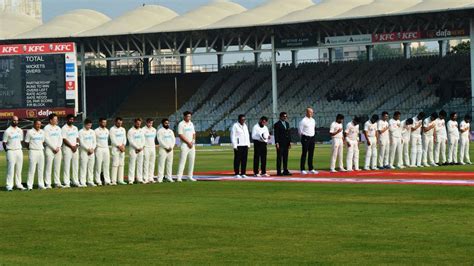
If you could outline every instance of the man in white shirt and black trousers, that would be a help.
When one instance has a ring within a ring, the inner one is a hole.
[[[252,132],[252,138],[254,145],[254,149],[253,166],[254,176],[259,177],[263,176],[266,177],[270,176],[266,172],[267,148],[267,144],[270,138],[268,127],[267,129],[268,118],[264,116],[260,118],[258,123],[253,127]],[[259,163],[261,163],[261,174],[259,174]]]
[[[291,147],[290,126],[288,122],[288,116],[286,112],[281,112],[279,117],[280,117],[279,121],[274,124],[274,134],[275,142],[277,153],[277,176],[285,175],[286,176],[292,176],[288,169],[288,160],[289,150]],[[282,162],[283,164],[283,173],[282,170]]]
[[[250,146],[250,139],[248,127],[245,122],[247,118],[242,114],[238,116],[238,122],[233,125],[231,131],[231,141],[233,146],[234,152],[234,172],[236,178],[247,178],[246,171],[248,153],[248,150]]]
[[[305,169],[306,158],[308,154],[308,171],[313,174],[318,174],[318,171],[315,170],[313,166],[313,160],[315,144],[315,135],[316,123],[313,117],[314,112],[312,108],[308,107],[306,110],[306,116],[300,121],[299,126],[299,133],[301,137],[301,142],[303,147],[302,152],[300,163],[300,169],[302,174],[309,174]]]

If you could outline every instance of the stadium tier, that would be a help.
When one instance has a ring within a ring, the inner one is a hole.
[[[469,55],[453,55],[443,57],[431,56],[408,59],[400,58],[371,61],[352,61],[329,64],[325,62],[300,64],[297,68],[285,64],[279,65],[278,76],[278,86],[279,110],[289,112],[291,125],[294,128],[306,106],[311,106],[315,109],[317,122],[320,127],[328,127],[337,112],[349,116],[357,115],[366,118],[375,113],[399,110],[406,116],[412,116],[421,111],[429,112],[436,109],[466,113],[470,111],[469,78]],[[139,116],[156,118],[169,117],[171,121],[177,121],[185,110],[193,111],[197,131],[228,131],[238,114],[246,114],[252,124],[262,115],[272,117],[271,70],[269,66],[264,65],[257,68],[251,66],[241,67],[229,67],[213,73],[165,74],[149,75],[148,77],[133,76],[88,77],[88,108],[93,115],[110,117],[116,115],[128,118]],[[178,85],[178,109],[175,113],[175,77]]]

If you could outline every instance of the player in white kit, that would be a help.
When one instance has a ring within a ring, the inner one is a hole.
[[[381,169],[385,169],[389,168],[390,143],[389,128],[388,119],[389,117],[388,112],[383,112],[381,118],[378,122],[377,127],[378,131],[379,151],[379,168]]]
[[[49,124],[45,126],[44,130],[45,134],[45,171],[45,185],[47,189],[51,189],[51,185],[52,173],[54,173],[54,182],[56,187],[63,187],[60,180],[60,170],[61,166],[62,154],[61,148],[63,143],[62,133],[61,129],[58,125],[58,119],[57,115],[53,113],[48,116],[49,120]]]
[[[75,118],[73,115],[68,115],[66,124],[62,128],[62,132],[63,144],[62,148],[63,158],[63,175],[64,187],[68,189],[71,185],[70,178],[71,164],[72,166],[72,174],[73,186],[77,187],[80,185],[78,176],[79,174],[79,149],[78,151],[79,144],[78,140],[79,136],[79,131],[77,127],[73,125]]]
[[[195,158],[195,131],[193,123],[191,121],[192,113],[188,111],[183,113],[184,120],[179,123],[178,128],[178,135],[181,141],[181,149],[179,165],[177,176],[177,181],[181,183],[184,170],[187,160],[188,162],[188,181],[196,181],[193,177],[194,166]]]
[[[347,171],[360,171],[359,164],[359,139],[360,129],[359,131],[360,118],[354,117],[352,121],[348,123],[345,130],[346,136],[346,142],[348,147],[347,156]]]
[[[141,118],[136,118],[134,121],[134,127],[128,130],[127,137],[128,141],[130,145],[129,154],[130,157],[129,162],[129,171],[128,180],[130,185],[134,183],[135,177],[139,183],[145,183],[143,179],[143,168],[144,152],[143,152],[145,144],[145,138],[143,129],[141,128],[142,120]]]
[[[435,121],[436,127],[435,125],[436,137],[434,143],[435,143],[434,150],[435,163],[439,165],[446,165],[446,151],[448,139],[445,119],[447,115],[447,113],[443,110],[439,112],[439,116]]]
[[[364,170],[368,171],[371,170],[378,170],[377,165],[377,143],[378,135],[377,126],[377,122],[379,119],[378,115],[374,114],[364,125],[364,130],[363,132],[365,136],[366,140],[366,150],[365,165]]]
[[[116,185],[117,183],[121,185],[125,185],[124,178],[124,172],[126,144],[127,144],[126,130],[122,127],[123,119],[118,116],[115,120],[115,124],[109,131],[111,143],[112,168],[111,171],[111,181],[112,185]]]
[[[146,121],[146,125],[143,129],[145,137],[144,160],[144,169],[143,173],[144,179],[143,177],[145,183],[155,183],[154,176],[156,160],[156,144],[155,142],[157,135],[156,129],[153,126],[154,120],[149,117]]]
[[[330,133],[332,140],[332,153],[330,165],[330,172],[338,172],[335,170],[336,166],[336,161],[338,161],[339,166],[339,170],[343,172],[348,171],[344,168],[343,161],[344,134],[343,129],[344,116],[341,114],[336,115],[336,121],[332,122],[329,133]]]
[[[472,164],[470,160],[470,152],[469,148],[470,140],[470,128],[471,116],[469,115],[465,115],[464,119],[460,124],[460,154],[459,163],[462,165],[468,164]]]
[[[95,152],[95,181],[99,186],[102,185],[101,174],[102,172],[104,179],[104,185],[111,185],[110,172],[110,160],[109,137],[109,131],[107,128],[107,120],[104,118],[99,118],[99,127],[95,129],[95,133],[97,145]]]
[[[390,144],[390,162],[389,169],[395,169],[394,165],[395,161],[395,157],[397,157],[397,168],[401,169],[405,168],[403,165],[402,151],[403,147],[402,140],[402,128],[400,119],[401,113],[397,111],[393,114],[393,118],[389,122]]]
[[[37,185],[39,189],[45,189],[44,182],[44,164],[45,160],[44,155],[44,146],[45,136],[44,132],[41,128],[42,123],[39,119],[35,119],[33,123],[33,128],[27,131],[25,139],[25,143],[29,151],[29,168],[28,173],[27,186],[28,190],[32,190],[33,188],[35,172],[37,171],[38,179]]]
[[[448,142],[448,155],[447,162],[449,165],[453,165],[458,163],[458,148],[459,140],[460,136],[458,123],[457,121],[458,117],[457,113],[454,112],[450,114],[450,119],[447,124]]]
[[[94,182],[94,172],[95,154],[95,150],[97,146],[96,137],[94,130],[92,130],[92,121],[89,119],[84,119],[84,127],[79,131],[80,153],[80,184],[85,187],[86,181],[88,186],[92,186],[93,187],[97,186]]]
[[[159,129],[157,133],[157,138],[159,145],[158,182],[162,184],[164,177],[170,182],[174,182],[172,178],[173,155],[173,151],[176,141],[174,133],[169,127],[169,119],[163,119],[161,123],[162,123],[162,128]]]
[[[413,123],[411,131],[410,141],[411,151],[411,167],[423,167],[422,162],[422,155],[423,151],[421,130],[422,130],[423,121],[425,117],[425,113],[424,112],[420,112],[416,117],[413,117]]]
[[[405,120],[404,119],[401,123],[402,133],[403,158],[404,164],[407,168],[411,166],[409,144],[410,146],[411,133],[413,126],[413,118],[409,118]]]
[[[19,119],[17,116],[13,116],[11,124],[4,133],[3,138],[3,147],[6,152],[7,164],[7,170],[6,187],[7,191],[13,191],[13,184],[15,181],[16,188],[20,190],[26,190],[22,184],[22,175],[23,155],[22,151],[23,131],[18,127]]]
[[[435,166],[439,166],[435,163],[434,158],[434,140],[436,137],[436,132],[435,130],[436,124],[435,122],[438,117],[438,115],[435,111],[434,113],[432,113],[430,117],[426,118],[423,122],[423,165],[424,167]]]

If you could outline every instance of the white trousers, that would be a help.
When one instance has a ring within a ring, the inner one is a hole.
[[[335,169],[336,165],[336,161],[338,161],[339,167],[340,169],[344,168],[343,161],[343,148],[344,146],[343,139],[339,138],[333,138],[332,141],[332,153],[330,165],[330,169],[333,170]]]
[[[60,149],[58,153],[54,154],[52,150],[50,148],[46,148],[45,151],[45,184],[47,187],[51,186],[52,175],[53,171],[53,166],[54,168],[54,183],[55,185],[59,185],[61,184],[60,177],[61,164],[62,156],[62,152]]]
[[[154,147],[145,147],[144,152],[144,171],[143,176],[145,181],[152,181],[155,175],[154,173],[156,161],[156,148]]]
[[[470,149],[469,151],[470,142],[469,138],[460,137],[460,156],[459,160],[462,164],[462,162],[467,163],[471,163],[470,158]]]
[[[38,175],[38,183],[37,183],[39,188],[43,188],[44,186],[44,166],[45,162],[44,151],[42,150],[30,150],[29,153],[29,166],[27,183],[27,187],[29,188],[33,188],[35,172],[37,171]]]
[[[101,178],[101,173],[103,173],[105,183],[108,184],[111,182],[110,177],[110,152],[109,148],[99,147],[97,147],[95,151],[95,155],[96,159],[95,164],[95,180],[98,184],[102,183]]]
[[[168,152],[163,148],[159,147],[158,172],[158,176],[159,182],[162,182],[166,171],[166,176],[167,180],[172,178],[172,174],[173,158],[174,158],[173,154],[173,150],[169,152]]]
[[[390,140],[388,139],[383,139],[385,140],[380,140],[379,145],[379,164],[380,168],[384,167],[389,165],[390,147]]]
[[[111,182],[116,185],[117,181],[123,184],[124,180],[124,174],[125,156],[125,152],[119,152],[121,151],[114,147],[112,147],[111,156],[112,154],[112,161]]]
[[[80,182],[83,186],[87,183],[94,183],[94,170],[95,156],[94,154],[88,155],[87,151],[81,149],[80,154]]]
[[[178,181],[182,178],[187,159],[188,161],[188,177],[192,178],[193,176],[195,157],[195,145],[191,148],[189,148],[186,144],[182,144],[181,147],[179,166],[177,176]]]
[[[22,150],[8,150],[7,153],[7,169],[6,188],[8,189],[12,189],[14,181],[17,188],[19,188],[23,187],[22,182],[22,175],[23,155]]]
[[[417,136],[413,136],[412,134],[410,142],[411,148],[411,166],[421,166],[423,150],[422,141],[421,135]]]
[[[366,150],[365,163],[365,167],[366,169],[370,168],[375,169],[377,165],[377,142],[376,137],[369,137],[368,141],[369,140],[371,144],[370,146],[366,144]]]
[[[448,155],[447,162],[450,163],[458,163],[458,152],[459,138],[455,137],[451,137],[449,138],[448,147]]]
[[[403,149],[402,138],[391,138],[390,151],[390,166],[392,166],[393,168],[395,161],[395,157],[397,157],[397,166],[400,167],[403,165],[402,150]]]
[[[347,166],[347,170],[358,170],[359,168],[359,148],[358,141],[354,140],[347,140],[347,141],[350,145],[350,147],[348,147],[347,156],[347,160],[346,164]]]
[[[433,136],[429,136],[423,135],[423,164],[426,165],[427,165],[429,161],[429,164],[433,164],[435,163],[434,158],[434,152],[433,154],[434,148],[434,138]]]
[[[136,177],[138,182],[143,182],[143,167],[144,155],[144,151],[139,152],[138,155],[134,149],[130,149],[130,150],[129,157],[130,155],[129,164],[129,172],[128,179],[130,183],[134,182]]]
[[[411,165],[410,158],[410,148],[409,150],[410,144],[410,138],[402,138],[403,144],[402,142],[403,160],[406,167],[407,165],[407,167]]]
[[[77,185],[78,183],[79,185],[79,177],[78,179],[79,171],[79,150],[73,153],[71,149],[68,147],[63,147],[62,151],[63,153],[63,177],[64,185],[70,185],[70,176],[71,164],[72,166],[72,176],[73,184]]]
[[[443,164],[446,163],[446,151],[447,137],[443,137],[437,136],[437,141],[435,142],[434,151],[434,157],[435,163],[439,164],[439,163]],[[440,155],[441,153],[441,157]]]

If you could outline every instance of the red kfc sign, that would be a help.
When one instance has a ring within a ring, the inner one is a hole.
[[[75,81],[67,81],[66,84],[66,90],[75,90]]]
[[[45,44],[22,44],[4,45],[0,45],[0,55],[9,55],[30,54],[43,54],[66,53],[70,53],[75,52],[75,47],[74,43],[47,43]]]
[[[372,42],[392,42],[403,41],[416,40],[421,38],[421,33],[418,31],[411,31],[407,32],[402,32],[382,33],[377,33],[372,35]]]

